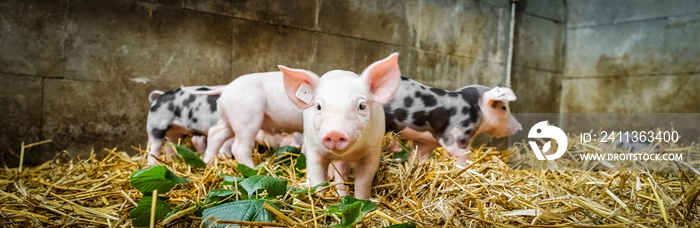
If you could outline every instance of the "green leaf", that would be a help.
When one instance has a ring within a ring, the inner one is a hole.
[[[332,228],[349,228],[354,227],[354,225],[362,221],[362,215],[360,212],[362,208],[362,204],[358,203],[355,204],[351,204],[343,208],[345,209],[341,211],[333,211],[333,213],[337,214],[341,219],[341,223],[337,225],[331,225]],[[328,211],[331,212],[331,210]]]
[[[133,226],[138,227],[148,227],[150,222],[151,209],[151,205],[153,197],[151,196],[144,196],[139,202],[135,208],[130,211],[130,217],[135,218],[133,221]],[[163,201],[161,197],[156,197],[156,207],[155,220],[157,221],[165,217],[170,211],[170,206]]]
[[[197,207],[193,213],[194,216],[199,217],[201,218],[204,210],[218,205],[208,205],[205,203],[196,203],[196,207]]]
[[[396,163],[405,163],[408,159],[412,153],[412,150],[410,146],[408,141],[401,140],[397,143],[401,149],[401,151],[391,153],[391,159],[389,159],[389,162]]]
[[[175,145],[176,150],[178,154],[182,157],[186,164],[196,168],[206,168],[207,164],[194,152],[186,147],[181,145]]]
[[[275,163],[279,163],[282,165],[289,166],[291,162],[292,159],[298,156],[299,156],[301,150],[299,148],[291,146],[284,146],[274,150],[276,159],[275,158]]]
[[[305,188],[300,188],[292,187],[291,193],[298,194],[307,194],[309,189]],[[325,181],[315,186],[311,187],[311,194],[316,194],[316,189],[321,187],[325,187],[329,185],[329,181]]]
[[[201,218],[204,210],[206,209],[208,209],[202,206],[200,207],[199,207],[195,210],[193,214],[194,216],[199,217]]]
[[[416,226],[416,224],[412,222],[407,222],[409,223],[405,223],[397,224],[385,227],[386,228],[415,228]]]
[[[275,163],[280,165],[289,167],[295,169],[296,176],[301,177],[305,176],[306,162],[306,158],[299,148],[291,146],[284,146],[274,150],[275,156]],[[282,170],[278,170],[275,172],[279,175],[284,175],[285,171],[284,173]],[[292,161],[296,161],[294,167],[290,167]],[[288,174],[291,175],[291,172]]]
[[[376,204],[369,200],[360,200],[355,198],[351,196],[345,196],[341,201],[341,206],[344,205],[349,205],[357,203],[362,203],[363,207],[361,212],[364,214],[372,211],[378,209],[378,207]]]
[[[338,215],[341,219],[341,224],[332,226],[330,227],[347,228],[352,227],[357,223],[361,222],[362,218],[365,214],[378,208],[376,204],[368,200],[359,200],[350,196],[346,196],[341,200],[341,204],[336,206],[329,206],[328,212]]]
[[[220,186],[224,186],[226,185],[230,186],[234,186],[234,189],[238,184],[238,188],[237,189],[239,193],[240,191],[241,196],[241,198],[246,199],[247,199],[248,194],[246,190],[241,187],[240,186],[241,181],[245,180],[245,178],[230,176],[222,176],[224,177],[224,181],[220,184]],[[216,199],[218,202],[218,198],[213,198],[211,199]]]
[[[210,195],[220,197],[227,197],[230,195],[235,193],[235,191],[234,190],[226,189],[213,189],[206,195]]]
[[[306,157],[304,154],[300,154],[297,158],[296,161],[295,166],[297,177],[303,177],[306,172]]]
[[[409,151],[403,150],[400,152],[394,153],[394,154],[393,158],[399,163],[403,163],[407,161],[410,156],[411,153]]]
[[[206,193],[204,204],[206,205],[217,204],[221,203],[221,201],[233,194],[235,194],[235,190],[225,189],[212,189],[207,195]]]
[[[158,189],[158,193],[165,193],[172,189],[176,184],[183,184],[189,181],[187,178],[182,178],[175,175],[169,170],[164,166],[155,166],[153,167],[134,171],[131,175],[129,180],[132,186],[140,191],[142,194],[147,195],[152,194],[153,190]]]
[[[248,221],[273,222],[275,215],[264,208],[263,205],[266,202],[276,208],[278,207],[266,200],[256,199],[249,199],[247,200],[242,200],[223,204],[218,206],[205,209],[202,214],[202,227],[210,227],[211,221],[206,219],[213,215],[216,220]],[[220,224],[214,227],[225,227],[231,224]]]
[[[239,163],[238,164],[237,169],[239,173],[241,173],[242,176],[246,178],[249,177],[256,175],[261,175],[267,173],[265,168],[264,170],[263,166],[267,164],[264,162],[254,167],[256,168],[251,168],[243,164]]]
[[[266,190],[269,196],[274,198],[276,196],[285,194],[287,189],[287,180],[280,178],[268,176],[256,175],[248,178],[240,182],[240,186],[248,193],[248,199],[255,193],[259,190]]]
[[[412,152],[412,148],[408,145],[408,142],[404,142],[399,144],[402,149],[401,152],[395,153],[394,154],[394,158],[398,160],[400,162],[398,163],[403,163],[408,160]]]
[[[234,186],[241,182],[241,181],[245,179],[245,178],[236,177],[232,176],[224,176],[224,180],[221,184],[221,186],[226,185]]]
[[[206,196],[205,194],[205,199],[203,204],[206,205],[211,205],[220,204],[222,200],[222,198],[215,195],[211,195],[207,194]]]
[[[299,148],[292,146],[284,146],[277,149],[276,148],[276,153],[278,154],[283,153],[287,153],[295,155],[301,154],[299,153],[301,152],[300,148]]]

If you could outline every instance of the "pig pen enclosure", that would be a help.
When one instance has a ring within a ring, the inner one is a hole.
[[[276,70],[278,65],[307,69],[320,75],[335,68],[357,72],[394,52],[400,53],[398,62],[402,75],[433,87],[454,90],[470,84],[511,87],[518,98],[509,104],[512,113],[700,113],[700,70],[696,60],[700,55],[700,4],[696,1],[564,1],[520,0],[515,3],[499,0],[435,1],[431,0],[383,1],[322,0],[262,1],[163,1],[131,0],[102,2],[73,0],[45,1],[8,0],[0,4],[0,102],[5,107],[0,115],[0,153],[4,167],[0,171],[0,227],[52,227],[75,226],[114,227],[196,227],[200,226],[299,227],[698,227],[700,210],[699,149],[696,143],[657,143],[652,145],[660,154],[686,150],[684,162],[676,162],[677,169],[612,169],[604,162],[582,164],[566,157],[558,162],[583,169],[529,170],[521,164],[534,160],[533,151],[523,143],[507,147],[502,139],[476,138],[467,165],[460,168],[444,148],[438,148],[424,164],[412,159],[411,141],[402,141],[402,152],[388,152],[389,133],[385,137],[380,166],[368,201],[336,196],[336,183],[307,186],[305,157],[294,147],[269,148],[262,144],[253,149],[256,167],[246,167],[231,159],[219,159],[213,167],[205,167],[188,138],[179,141],[180,161],[170,162],[159,156],[160,166],[147,166],[148,149],[146,125],[149,92],[193,85],[224,85],[243,74]],[[582,142],[580,135],[568,135],[569,154],[606,150],[607,144]],[[684,132],[683,137],[697,143],[698,136]],[[697,120],[681,123],[697,128]]]

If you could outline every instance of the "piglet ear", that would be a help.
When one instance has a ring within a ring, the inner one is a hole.
[[[397,63],[398,57],[398,53],[394,53],[382,60],[377,61],[366,68],[363,72],[361,77],[368,83],[373,100],[385,104],[389,102],[393,97],[399,86],[401,74]]]
[[[494,87],[494,88],[490,90],[485,92],[483,96],[484,99],[490,101],[488,102],[495,101],[515,101],[517,98],[512,89],[503,87]]]
[[[315,97],[313,93],[318,84],[319,80],[318,76],[312,72],[306,70],[289,68],[281,65],[277,65],[283,74],[283,80],[285,92],[290,100],[294,103],[296,107],[303,110],[310,107],[313,102],[313,98]],[[297,92],[303,83],[304,83],[310,87],[307,92],[312,93],[309,95],[312,99],[307,99],[308,103],[301,99],[297,96]]]
[[[512,89],[508,88],[500,88],[503,89],[505,92],[505,100],[510,102],[511,101],[515,101],[517,98]]]

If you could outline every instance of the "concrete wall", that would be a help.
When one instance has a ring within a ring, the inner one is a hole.
[[[401,52],[399,64],[404,75],[433,86],[451,89],[475,83],[491,86],[504,85],[507,40],[510,8],[508,0],[393,0],[387,1],[309,0],[275,1],[166,0],[70,1],[9,0],[0,2],[0,102],[4,108],[0,115],[0,152],[3,161],[10,166],[17,165],[20,143],[51,139],[55,142],[28,150],[29,165],[53,158],[57,151],[65,150],[74,155],[116,146],[131,152],[130,145],[146,147],[145,123],[148,108],[147,93],[155,89],[167,89],[184,85],[224,84],[245,73],[275,70],[277,64],[309,69],[320,74],[335,68],[359,72],[367,65],[394,52]],[[513,112],[700,112],[700,64],[696,64],[700,56],[700,2],[689,0],[664,1],[658,0],[631,1],[581,0],[558,1],[540,0],[520,0],[516,16],[512,85],[519,99],[511,104]]]
[[[518,100],[510,104],[513,112],[522,113],[555,113],[559,111],[561,92],[561,82],[563,74],[563,65],[566,10],[565,1],[559,0],[520,0],[516,8],[516,23],[514,35],[513,69],[511,83]]]
[[[573,113],[588,112],[700,112],[700,65],[698,61],[700,57],[700,2],[692,0],[676,0],[672,1],[654,0],[635,1],[631,0],[619,1],[595,0],[567,0],[566,44],[561,111]]]
[[[145,123],[148,109],[147,94],[154,89],[167,89],[184,85],[224,84],[245,73],[274,70],[277,64],[309,69],[320,74],[336,68],[359,72],[370,63],[397,51],[401,53],[399,64],[404,75],[431,85],[451,89],[474,83],[494,86],[503,83],[508,17],[508,0],[402,0],[379,1],[321,0],[268,0],[246,1],[194,0],[124,0],[110,1],[64,0],[47,1],[31,0],[7,0],[0,3],[0,103],[5,107],[0,115],[0,154],[8,166],[16,166],[21,141],[32,142],[52,138],[53,143],[28,150],[26,164],[30,165],[53,158],[56,152],[66,149],[72,155],[116,147],[134,152],[129,146],[146,147]],[[553,80],[560,69],[548,62],[557,58],[559,44],[549,45],[546,40],[532,39],[539,45],[529,50],[547,49],[550,53],[543,54],[532,60],[518,62],[522,73]],[[525,12],[525,20],[531,33],[538,33],[538,24],[561,21],[560,16],[550,16],[541,2],[544,15]],[[520,36],[529,37],[524,31]]]

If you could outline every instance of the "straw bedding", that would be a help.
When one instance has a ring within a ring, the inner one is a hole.
[[[699,174],[694,170],[646,171],[524,171],[510,170],[507,165],[507,151],[498,151],[487,147],[472,150],[470,165],[464,168],[453,166],[453,160],[438,148],[434,158],[422,164],[416,162],[394,163],[395,154],[385,153],[380,169],[374,180],[372,199],[380,208],[365,215],[359,227],[382,227],[411,221],[420,227],[668,227],[697,227],[700,222],[698,205],[700,188]],[[129,213],[143,195],[129,185],[129,175],[135,170],[145,168],[146,148],[128,148],[141,153],[131,157],[122,149],[105,149],[107,155],[99,159],[94,154],[85,159],[71,159],[64,153],[57,156],[59,158],[36,167],[3,168],[0,172],[0,227],[61,227],[66,226],[131,227]],[[222,182],[221,173],[237,176],[235,160],[220,161],[213,169],[194,169],[183,163],[166,163],[168,168],[177,175],[191,179],[187,184],[177,186],[167,194],[173,206],[187,202],[201,202],[209,191]],[[324,227],[341,222],[338,217],[315,211],[339,203],[339,198],[333,196],[332,185],[326,196],[297,197],[293,201],[294,208],[281,205],[275,224],[238,223],[245,225]],[[202,219],[191,214],[182,213],[157,223],[169,227],[199,227]],[[286,168],[275,163],[271,153],[255,153],[256,162],[267,161],[266,169],[273,170]],[[293,176],[279,176],[288,179],[291,186],[304,187],[304,179]]]

